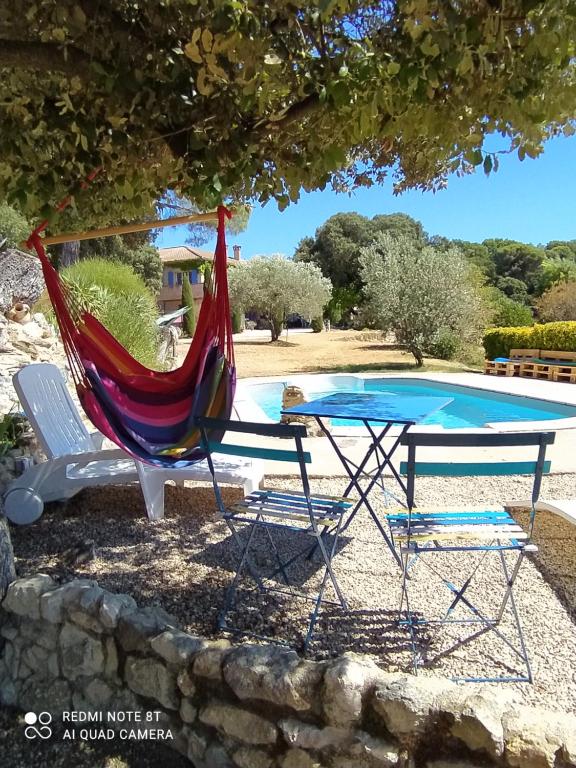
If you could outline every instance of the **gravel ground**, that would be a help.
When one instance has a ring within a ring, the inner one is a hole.
[[[237,553],[228,528],[217,519],[212,487],[197,486],[182,488],[166,487],[166,519],[153,524],[147,520],[139,489],[118,487],[86,490],[66,505],[49,504],[43,517],[33,526],[11,529],[19,575],[40,570],[63,580],[78,576],[95,578],[106,589],[131,593],[141,605],[159,604],[174,615],[183,627],[192,633],[214,636],[218,611],[233,573]],[[515,592],[534,672],[534,685],[511,684],[523,702],[576,713],[576,528],[547,513],[539,513],[534,537],[541,550],[524,561]],[[329,606],[323,610],[309,656],[322,659],[350,649],[369,654],[386,670],[411,669],[409,635],[395,624],[400,596],[400,572],[370,517],[362,510],[342,538],[333,564],[341,587],[349,602],[350,612]],[[446,653],[457,636],[457,627],[443,627],[418,634],[418,647],[428,661],[440,657],[421,673],[450,675],[516,673],[521,670],[507,646],[490,632],[454,652]],[[237,618],[244,628],[269,634],[298,645],[306,626],[311,603],[291,597],[260,597],[243,581],[240,595],[242,608]],[[526,477],[496,478],[422,479],[416,489],[419,504],[453,503],[466,497],[472,503],[496,503],[502,499],[527,497],[530,485]],[[444,554],[420,559],[411,570],[410,590],[413,609],[427,614],[450,604],[450,595],[428,564],[458,583],[469,573],[470,560],[459,553],[448,560]],[[502,571],[494,554],[482,562],[467,594],[479,596],[486,611],[494,610],[502,593]],[[576,486],[575,474],[544,477],[542,498],[572,497]],[[294,569],[295,583],[310,590],[319,578],[319,563],[315,557]],[[316,479],[312,485],[317,493],[340,493],[341,479]],[[94,541],[94,557],[79,565],[71,561],[70,546],[90,552],[89,540]],[[256,560],[262,566],[272,563],[269,543],[257,549]],[[283,552],[291,553],[303,537],[285,537],[278,543]],[[290,478],[267,478],[267,486],[296,487]],[[508,637],[513,631],[507,614],[501,626]],[[372,498],[379,513],[384,513],[383,502],[376,494]],[[237,489],[227,489],[227,502],[239,496]],[[521,523],[527,516],[519,512]]]

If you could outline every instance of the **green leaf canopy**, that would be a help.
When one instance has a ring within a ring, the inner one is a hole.
[[[166,189],[174,189],[201,207],[210,207],[224,198],[276,201],[281,208],[297,199],[302,189],[363,187],[392,175],[397,188],[439,188],[451,172],[466,172],[478,167],[490,173],[497,163],[485,161],[484,136],[498,130],[521,157],[537,155],[548,136],[573,132],[576,98],[575,66],[576,12],[573,0],[340,0],[102,0],[3,0],[0,9],[0,196],[33,216],[42,213],[96,166],[104,169],[93,189],[77,201],[85,222],[142,215]]]

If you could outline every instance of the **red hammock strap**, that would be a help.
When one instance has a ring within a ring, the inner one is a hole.
[[[225,230],[226,220],[232,219],[232,212],[222,205],[218,209],[218,219],[217,242],[215,251],[214,278],[214,293],[215,303],[218,308],[218,334],[221,351],[226,354],[227,359],[232,363],[234,359],[233,348],[230,304],[229,300],[227,272],[228,264]],[[224,341],[226,341],[226,349],[224,349]]]

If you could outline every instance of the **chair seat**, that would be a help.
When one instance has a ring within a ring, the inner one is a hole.
[[[418,508],[413,510],[409,524],[409,514],[404,510],[389,514],[387,518],[394,538],[400,541],[409,540],[413,542],[449,540],[510,540],[517,543],[529,538],[523,530],[503,507],[492,508]]]
[[[224,519],[232,519],[238,522],[245,522],[255,524],[287,527],[291,526],[291,522],[306,522],[310,523],[309,529],[312,530],[308,506],[305,494],[301,492],[278,489],[264,489],[255,491],[227,509]],[[352,505],[352,500],[341,497],[315,495],[310,497],[313,517],[317,525],[326,527],[335,524]],[[301,526],[293,526],[300,530]]]

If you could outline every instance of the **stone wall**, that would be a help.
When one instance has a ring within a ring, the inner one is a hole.
[[[35,254],[28,254],[16,249],[7,249],[0,252],[0,273],[3,277],[0,281],[0,313],[4,313],[12,307],[15,302],[22,301],[32,305],[39,299],[45,287],[40,261]]]
[[[232,647],[226,640],[208,641],[179,631],[170,616],[159,609],[139,609],[131,596],[108,593],[92,581],[78,580],[59,586],[47,574],[16,580],[9,588],[0,612],[0,703],[34,711],[125,712],[161,712],[154,728],[172,732],[171,744],[200,768],[479,768],[483,766],[509,766],[513,768],[565,768],[576,765],[576,717],[518,706],[508,697],[440,679],[385,673],[367,659],[352,653],[324,663],[301,659],[294,651],[277,646],[248,644]]]
[[[36,362],[51,362],[57,365],[63,370],[66,366],[66,358],[63,346],[54,328],[49,324],[41,313],[35,313],[27,323],[13,322],[0,313],[0,415],[7,413],[12,409],[20,410],[18,399],[12,383],[12,376],[24,366]]]

